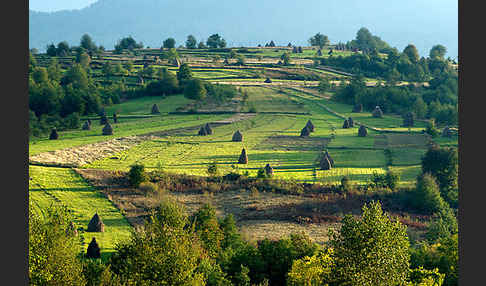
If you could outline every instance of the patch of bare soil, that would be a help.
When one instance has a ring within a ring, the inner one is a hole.
[[[338,228],[344,214],[360,215],[362,205],[370,199],[365,196],[348,194],[347,198],[335,193],[308,195],[293,195],[270,192],[241,189],[214,193],[199,191],[188,181],[185,190],[163,191],[154,194],[144,192],[143,190],[129,187],[126,178],[126,173],[118,171],[107,171],[91,169],[74,169],[91,184],[99,188],[106,196],[125,216],[130,223],[135,227],[141,226],[151,211],[159,205],[162,200],[170,198],[184,205],[188,216],[194,213],[204,204],[209,203],[215,207],[217,215],[221,217],[232,213],[244,237],[251,240],[260,240],[264,238],[278,239],[296,232],[306,232],[316,243],[324,243],[328,238],[328,227]],[[422,235],[425,228],[425,223],[429,218],[425,216],[415,215],[402,210],[391,202],[384,200],[383,205],[384,209],[393,210],[388,211],[392,217],[396,217],[417,235]]]

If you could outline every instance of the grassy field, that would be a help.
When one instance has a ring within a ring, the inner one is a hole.
[[[72,169],[62,168],[31,166],[29,168],[29,201],[33,203],[35,207],[42,209],[48,208],[51,204],[61,204],[67,206],[72,215],[79,234],[83,239],[83,247],[85,251],[93,236],[95,237],[101,249],[102,258],[105,258],[113,252],[116,243],[128,239],[132,227],[120,212],[114,206],[109,200],[87,183],[77,174]],[[93,233],[85,231],[90,220],[95,213],[98,213],[105,225],[105,231],[102,233]]]
[[[105,108],[106,114],[109,116],[115,112],[122,115],[137,114],[150,114],[153,104],[157,104],[158,108],[161,113],[166,113],[175,111],[176,109],[194,101],[186,98],[182,95],[176,95],[163,98],[159,97],[143,97],[130,100],[123,103],[110,106]]]

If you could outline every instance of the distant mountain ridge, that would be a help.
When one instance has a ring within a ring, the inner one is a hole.
[[[111,50],[119,39],[130,35],[138,42],[143,42],[145,46],[160,47],[163,40],[169,37],[175,38],[177,47],[184,43],[188,34],[192,34],[200,41],[205,41],[210,34],[218,33],[225,38],[229,46],[254,46],[274,40],[277,45],[286,45],[290,42],[296,45],[308,45],[307,39],[319,31],[328,36],[332,43],[345,42],[354,39],[359,28],[366,27],[375,35],[401,50],[409,43],[416,45],[421,55],[426,57],[432,45],[441,44],[448,48],[447,56],[457,59],[458,49],[458,36],[457,1],[447,0],[411,0],[406,2],[371,0],[367,1],[353,0],[307,0],[297,1],[275,0],[248,0],[244,1],[228,0],[100,0],[83,9],[52,12],[41,12],[29,11],[29,46],[43,51],[48,44],[66,40],[71,45],[78,45],[82,35],[87,32],[97,44]]]

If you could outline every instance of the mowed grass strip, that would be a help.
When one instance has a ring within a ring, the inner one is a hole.
[[[182,95],[173,95],[171,96],[164,97],[158,96],[147,96],[135,99],[131,99],[127,101],[122,103],[109,106],[105,108],[106,116],[111,116],[115,112],[120,115],[124,115],[135,114],[139,115],[146,114],[151,114],[152,105],[156,103],[161,113],[166,113],[176,111],[177,108],[182,107],[194,101],[186,98]]]
[[[29,166],[29,173],[30,178],[29,185],[29,201],[33,203],[38,209],[44,209],[48,207],[52,204],[61,204],[66,206],[70,210],[79,234],[83,239],[83,248],[85,252],[92,237],[95,237],[101,249],[102,257],[106,257],[113,252],[116,243],[128,239],[132,228],[126,219],[112,203],[98,191],[91,186],[79,175],[71,169],[65,168],[42,167],[38,166]],[[97,212],[105,225],[105,231],[102,233],[93,233],[85,231],[91,218]]]
[[[121,137],[139,135],[159,131],[163,131],[172,129],[189,127],[204,123],[229,117],[228,115],[205,115],[165,115],[147,118],[120,118],[117,124],[111,124],[113,129],[113,135],[106,136],[102,134],[103,125],[100,125],[98,120],[92,120],[91,130],[82,130],[82,129],[63,131],[58,132],[59,136],[59,140],[39,139],[34,139],[29,142],[29,154],[30,156],[45,152],[51,151],[93,143],[99,142]],[[110,123],[113,123],[112,118],[109,118]]]

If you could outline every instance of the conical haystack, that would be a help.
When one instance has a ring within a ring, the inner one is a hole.
[[[363,108],[363,105],[361,104],[357,104],[355,105],[354,106],[352,112],[354,113],[358,113],[362,112]]]
[[[350,116],[348,119],[349,127],[351,127],[349,128],[354,127],[354,122],[352,118]]]
[[[330,170],[332,167],[330,162],[326,156],[323,156],[320,161],[319,164],[320,168],[323,170]]]
[[[267,77],[265,81],[263,82],[268,83],[272,83],[271,79]]]
[[[104,125],[107,124],[108,120],[106,116],[107,115],[102,115],[100,118],[100,125]]]
[[[209,124],[210,123],[205,123],[207,124],[203,127],[206,129],[206,133],[209,135],[213,134],[213,132]]]
[[[87,231],[90,232],[104,232],[104,224],[101,220],[101,219],[97,213],[95,213],[95,214],[90,221],[88,225]]]
[[[87,121],[90,126],[91,126],[92,123],[90,119],[87,120]]]
[[[413,113],[411,112],[407,112],[403,117],[403,126],[406,127],[413,127],[414,125],[414,117],[415,117]]]
[[[442,137],[451,137],[452,135],[452,130],[447,126],[443,129],[442,133]]]
[[[308,128],[310,132],[314,132],[314,126],[310,119],[309,119],[307,123],[306,122],[306,127]]]
[[[306,126],[301,130],[300,137],[308,137],[310,135],[310,131],[308,127]]]
[[[198,134],[200,136],[206,136],[207,134],[207,132],[204,126],[202,126],[199,131]]]
[[[380,107],[378,106],[376,106],[372,113],[372,116],[377,118],[381,118],[383,115],[383,113]]]
[[[100,248],[97,242],[96,241],[95,237],[93,237],[91,242],[89,244],[87,250],[86,257],[89,258],[100,258]]]
[[[85,122],[82,127],[82,130],[90,130],[91,128],[91,124],[90,126],[89,121],[85,121]]]
[[[160,112],[158,107],[157,104],[154,104],[152,107],[151,113],[154,114],[159,114]]]
[[[334,167],[334,161],[332,157],[330,155],[327,150],[326,150],[324,154],[324,158],[325,156],[329,161],[332,167]]]
[[[116,123],[117,123],[118,118],[116,113],[114,113],[113,116],[113,122]]]
[[[106,123],[106,124],[102,130],[102,134],[105,135],[113,135],[113,130],[112,126],[108,123]]]
[[[341,128],[346,128],[344,129],[349,128],[349,122],[346,118],[346,120],[344,120],[343,127]]]
[[[361,137],[366,137],[367,135],[367,130],[365,126],[363,125],[361,125],[358,131],[358,136]]]
[[[232,141],[235,142],[241,142],[243,141],[243,137],[242,133],[238,130],[233,134]]]
[[[247,164],[248,162],[248,158],[245,148],[243,148],[240,156],[238,160],[238,164]]]
[[[56,140],[60,137],[59,136],[56,129],[54,128],[53,128],[50,134],[49,139],[52,140]]]
[[[264,169],[266,174],[268,175],[266,176],[273,176],[274,172],[273,167],[272,167],[268,164],[267,164]]]

